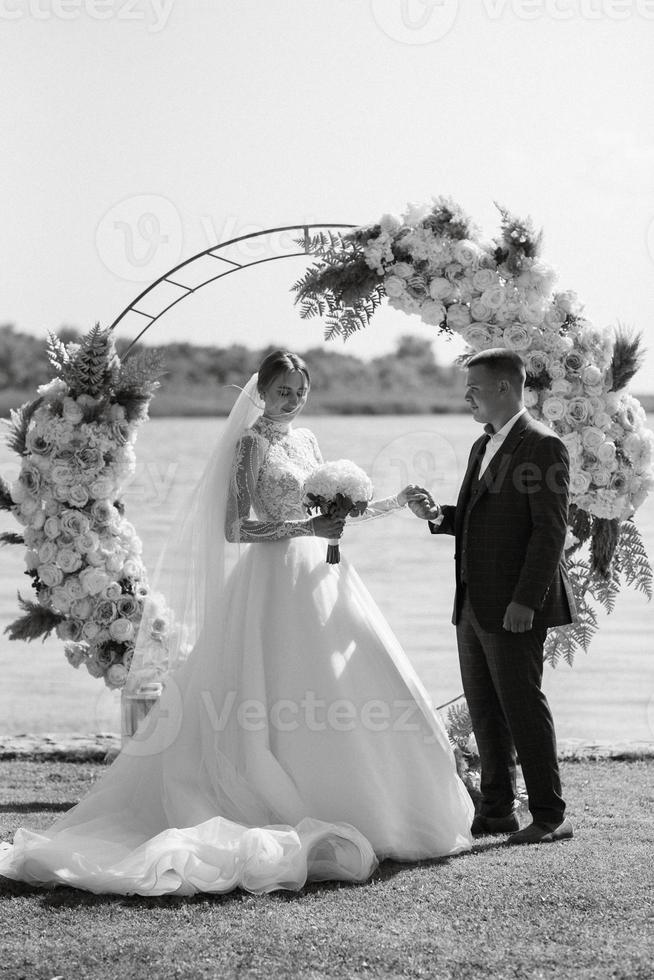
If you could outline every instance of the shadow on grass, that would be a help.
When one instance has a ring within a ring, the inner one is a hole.
[[[376,884],[388,881],[403,872],[441,867],[470,852],[464,854],[413,862],[383,861],[368,880],[361,882],[350,882],[339,880],[311,881],[298,891],[280,889],[272,892],[259,895],[237,888],[225,893],[198,893],[190,896],[170,894],[159,896],[151,896],[112,894],[97,894],[63,885],[37,886],[6,878],[0,875],[0,899],[22,896],[40,897],[41,908],[48,909],[102,907],[116,905],[128,905],[130,909],[164,908],[179,905],[201,905],[209,902],[222,905],[241,902],[247,899],[262,898],[286,904],[304,900],[307,896],[349,890],[364,890]]]
[[[74,807],[77,803],[69,802],[53,802],[30,801],[26,802],[17,802],[5,804],[0,804],[0,813],[4,813],[47,812],[64,812]]]

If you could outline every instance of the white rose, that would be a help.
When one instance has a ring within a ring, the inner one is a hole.
[[[112,664],[105,673],[105,682],[107,686],[114,689],[118,689],[124,687],[127,679],[128,672],[126,668],[123,664]]]
[[[588,490],[591,484],[591,479],[589,474],[583,470],[573,470],[570,474],[570,493],[576,495],[584,493]]]
[[[100,626],[92,620],[85,622],[82,628],[82,638],[87,641],[90,642],[98,638],[100,631]]]
[[[504,342],[508,348],[516,351],[527,350],[530,344],[530,333],[522,324],[511,324],[504,329],[503,334]]]
[[[59,585],[51,589],[51,605],[62,613],[67,614],[70,609],[71,599],[65,586]]]
[[[64,588],[71,601],[75,599],[81,598],[86,594],[84,589],[76,575],[69,575],[65,583]]]
[[[547,353],[541,350],[532,350],[526,357],[526,368],[529,373],[536,375],[540,374],[548,369],[550,365],[550,359]]]
[[[81,567],[82,560],[79,554],[71,548],[61,548],[57,553],[55,561],[64,573],[70,573],[75,571]]]
[[[67,643],[64,648],[64,651],[66,658],[71,665],[76,669],[86,660],[86,651],[84,646],[78,643]]]
[[[463,239],[456,242],[453,248],[453,255],[456,261],[466,268],[472,267],[476,267],[479,263],[483,255],[482,249],[473,241]]]
[[[50,472],[50,476],[53,483],[60,487],[67,487],[75,481],[75,475],[71,467],[66,462],[58,461],[53,464]]]
[[[406,290],[406,285],[403,279],[395,275],[389,275],[384,280],[384,288],[388,297],[400,297]]]
[[[470,312],[466,306],[459,304],[452,304],[448,309],[446,314],[448,327],[453,330],[458,332],[470,324],[471,320]]]
[[[538,392],[533,389],[529,388],[524,388],[524,403],[527,408],[532,408],[538,404],[539,399]]]
[[[20,510],[24,518],[30,518],[26,523],[31,523],[32,519],[40,509],[40,501],[30,498],[26,498],[20,505]]]
[[[134,628],[132,623],[129,619],[123,618],[118,618],[109,624],[109,632],[111,637],[118,641],[125,641],[131,639],[134,633]]]
[[[79,620],[73,619],[67,619],[57,624],[56,629],[56,633],[59,638],[66,641],[77,641],[81,638],[82,628],[82,624]]]
[[[93,607],[93,602],[89,597],[85,596],[80,598],[75,599],[71,602],[70,609],[71,615],[76,618],[82,620],[88,619],[91,614]]]
[[[108,575],[103,571],[97,568],[90,567],[83,570],[79,575],[79,579],[86,593],[91,595],[95,595],[99,593],[108,585],[110,580]]]
[[[498,283],[498,276],[496,272],[490,269],[480,269],[475,272],[472,278],[472,285],[480,292],[481,292]]]
[[[573,423],[580,423],[585,422],[588,417],[590,405],[587,398],[582,397],[576,397],[569,400],[566,407],[566,417]]]
[[[566,409],[565,403],[560,397],[550,397],[545,399],[541,407],[543,415],[549,421],[557,421],[564,418]]]
[[[90,675],[95,678],[99,678],[103,676],[105,672],[105,668],[94,659],[92,658],[86,658],[85,665]]]
[[[555,395],[568,395],[571,391],[571,383],[562,377],[554,379],[551,385],[551,392]]]
[[[46,517],[43,527],[44,533],[48,538],[53,540],[59,535],[60,527],[58,519],[54,516]]]
[[[593,426],[586,426],[582,431],[581,436],[584,447],[593,452],[597,452],[598,448],[604,443],[605,439],[604,433],[600,428]]]
[[[436,277],[430,281],[429,288],[429,294],[433,300],[446,300],[451,297],[453,290],[451,282],[443,277]]]
[[[608,486],[611,478],[611,473],[608,468],[601,466],[595,466],[592,471],[592,478],[595,485],[599,487],[603,487]]]
[[[642,445],[640,435],[635,432],[631,432],[626,435],[622,444],[622,448],[625,454],[632,460],[637,459],[640,454]]]
[[[490,309],[494,311],[498,310],[503,305],[505,298],[505,291],[503,286],[498,283],[484,290],[480,298],[481,301]]]
[[[38,566],[38,576],[41,582],[46,586],[50,588],[60,585],[63,580],[63,574],[60,568],[51,562],[48,562]]]
[[[494,311],[480,298],[472,299],[470,306],[470,312],[473,319],[477,321],[486,321],[490,319]]]
[[[492,335],[490,325],[482,323],[473,323],[469,326],[464,328],[460,331],[463,338],[468,345],[476,350],[479,350],[489,345],[492,339]]]
[[[412,265],[406,262],[396,262],[389,271],[392,274],[403,279],[409,278],[413,274],[414,270]]]
[[[76,544],[80,551],[85,552],[95,551],[98,547],[99,543],[99,537],[97,533],[93,531],[86,531],[77,538]]]
[[[109,498],[113,494],[115,487],[115,481],[107,477],[99,477],[90,484],[89,489],[91,495],[97,499]]]
[[[69,487],[67,498],[71,505],[77,507],[83,507],[88,503],[89,495],[85,487],[80,484],[75,484]]]
[[[611,418],[609,414],[604,411],[600,410],[595,412],[593,417],[595,426],[605,430],[609,428],[611,424]]]
[[[602,373],[597,366],[591,364],[582,369],[581,376],[582,381],[586,387],[593,388],[601,386],[602,382]]]
[[[103,590],[102,594],[105,599],[115,601],[121,597],[122,591],[120,584],[114,581],[108,584]]]
[[[597,455],[600,462],[612,469],[616,461],[616,447],[614,443],[610,441],[605,441],[597,450]]]
[[[439,326],[445,319],[446,313],[445,308],[442,303],[434,300],[428,300],[420,305],[420,316],[423,322],[429,325]]]
[[[565,369],[561,363],[555,361],[550,364],[549,373],[553,380],[559,380],[564,379],[565,375]]]
[[[82,421],[84,413],[82,407],[78,405],[74,398],[68,396],[63,399],[62,413],[64,420],[72,425],[75,425]]]
[[[57,548],[53,541],[47,540],[38,548],[38,555],[40,562],[44,564],[53,562],[57,553]]]

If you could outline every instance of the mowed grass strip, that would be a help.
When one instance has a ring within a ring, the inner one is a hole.
[[[64,887],[42,891],[0,878],[0,975],[3,979],[55,977],[107,980],[135,978],[347,978],[351,977],[464,978],[651,978],[653,961],[652,926],[654,762],[575,762],[563,764],[565,789],[576,834],[572,841],[533,847],[505,847],[502,838],[481,838],[470,855],[406,866],[386,861],[366,885],[310,884],[299,893],[279,892],[257,897],[238,891],[222,896],[144,898],[93,895]],[[76,802],[104,768],[95,764],[0,762],[0,823],[3,839],[10,840],[16,827],[45,828],[65,805]]]

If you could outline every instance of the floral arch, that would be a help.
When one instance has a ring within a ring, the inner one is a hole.
[[[527,367],[527,406],[565,440],[571,456],[572,500],[568,553],[572,580],[582,613],[579,624],[550,631],[545,654],[553,664],[563,655],[570,663],[578,646],[586,649],[598,622],[591,599],[611,610],[623,583],[652,596],[652,571],[633,516],[654,483],[652,464],[654,441],[640,403],[624,390],[641,362],[639,339],[622,331],[598,330],[585,318],[575,293],[553,291],[555,272],[540,259],[540,238],[528,223],[501,211],[501,233],[496,241],[487,243],[455,203],[439,197],[430,206],[412,207],[400,218],[387,215],[374,225],[300,225],[266,230],[218,244],[182,262],[149,286],[106,329],[97,325],[77,344],[63,344],[51,334],[48,350],[56,377],[33,400],[12,413],[8,442],[21,458],[20,477],[11,485],[0,479],[0,508],[11,512],[22,527],[21,533],[4,533],[0,542],[22,545],[37,600],[19,598],[24,614],[7,628],[11,639],[33,639],[57,631],[72,666],[82,665],[112,688],[124,687],[138,629],[147,634],[155,663],[162,664],[169,625],[163,615],[144,620],[149,587],[136,531],[125,517],[120,492],[134,469],[136,429],[145,419],[160,369],[155,355],[147,351],[118,359],[112,336],[117,323],[135,321],[142,327],[130,347],[169,309],[209,283],[250,266],[290,256],[311,256],[314,262],[294,288],[303,318],[325,317],[327,336],[347,336],[368,325],[385,296],[391,306],[417,316],[440,332],[459,332],[472,351],[500,345],[520,351]],[[259,237],[267,253],[257,258],[241,254],[244,242]]]

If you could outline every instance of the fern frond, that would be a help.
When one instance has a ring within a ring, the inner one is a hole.
[[[460,701],[451,706],[448,710],[446,725],[447,732],[451,742],[456,744],[463,749],[468,741],[473,729],[468,706],[466,700],[462,697]]]
[[[26,439],[30,422],[34,413],[43,401],[41,396],[29,402],[25,403],[17,409],[10,410],[9,432],[6,438],[7,446],[19,455],[24,455],[26,451]]]
[[[11,496],[9,484],[0,476],[0,510],[11,510],[14,505],[14,502]]]
[[[21,534],[13,532],[2,532],[0,535],[0,545],[11,544],[24,544],[24,538]]]
[[[13,622],[6,627],[4,632],[8,634],[10,640],[31,641],[39,637],[44,641],[56,627],[59,623],[63,621],[64,617],[49,610],[37,602],[23,599],[18,592],[18,604],[27,613]]]
[[[56,372],[61,374],[66,366],[70,362],[70,357],[65,345],[57,336],[54,332],[49,330],[48,332],[47,351],[48,360]]]
[[[624,388],[635,375],[642,366],[644,362],[646,351],[642,346],[642,334],[631,331],[623,325],[619,324],[615,332],[615,341],[610,369],[611,383],[610,391],[618,391]]]
[[[614,566],[617,574],[624,576],[626,584],[634,587],[641,592],[650,600],[653,594],[654,574],[639,530],[632,518],[622,522],[620,535],[614,557]]]

